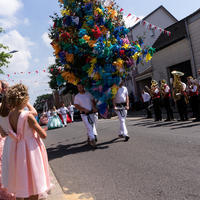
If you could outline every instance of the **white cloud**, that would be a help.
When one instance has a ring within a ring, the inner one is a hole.
[[[48,65],[50,65],[55,64],[55,57],[51,56],[49,57],[48,58]]]
[[[51,48],[50,42],[51,43],[52,42],[50,38],[49,37],[47,32],[45,32],[44,34],[43,32],[42,39],[44,43],[45,43],[47,47]]]
[[[138,17],[139,19],[137,19],[136,16],[131,16],[127,17],[127,15],[124,15],[123,18],[125,22],[126,27],[128,28],[133,26],[140,21],[141,18],[142,20],[144,17],[145,16],[140,16]]]
[[[8,46],[10,51],[15,50],[19,51],[15,53],[14,53],[12,58],[10,59],[10,63],[8,69],[5,70],[8,72],[17,72],[26,71],[29,67],[30,63],[29,62],[31,58],[30,45],[31,47],[34,43],[29,40],[30,39],[23,37],[17,30],[13,30],[5,34],[0,37],[0,42]]]
[[[41,61],[37,58],[32,59],[31,52],[31,46],[35,44],[30,39],[25,37],[17,31],[17,25],[21,24],[26,26],[30,25],[30,20],[26,17],[18,18],[18,12],[23,6],[23,0],[0,0],[0,26],[6,30],[7,30],[6,34],[0,34],[0,42],[9,47],[8,52],[13,50],[17,50],[19,52],[14,53],[12,58],[11,58],[7,68],[4,67],[3,70],[5,72],[4,79],[8,81],[12,85],[21,82],[28,86],[29,90],[31,104],[32,102],[33,104],[37,96],[43,94],[51,92],[48,85],[49,78],[47,73],[38,68],[39,73],[22,73],[14,74],[14,72],[29,72],[29,71],[33,72],[35,70],[31,70],[33,66],[31,64],[35,65]],[[45,43],[50,48],[50,40],[47,33],[44,33],[42,38]],[[48,57],[47,63],[53,64],[55,62],[53,57]]]
[[[39,96],[43,94],[46,94],[51,92],[51,89],[49,87],[49,83],[48,85],[49,79],[48,74],[46,73],[41,72],[41,70],[38,71],[40,71],[39,74],[30,75],[26,75],[26,79],[24,76],[22,83],[26,85],[28,88],[30,97],[30,101],[33,105],[38,95]]]
[[[0,26],[2,27],[6,30],[13,27],[17,25],[19,21],[16,17],[12,16],[13,17],[4,18],[0,18]]]
[[[23,2],[22,4],[21,0],[0,0],[0,26],[4,28],[4,29],[8,29],[16,26],[19,22],[15,15],[16,15],[17,11],[21,9],[23,6]]]
[[[39,59],[37,58],[35,58],[34,61],[35,63],[39,63]]]
[[[30,75],[26,73],[27,74],[12,75],[8,78],[7,76],[3,76],[5,77],[4,80],[5,80],[10,84],[8,85],[13,85],[18,83],[22,83],[26,85],[28,87],[29,97],[30,95],[30,100],[31,104],[33,104],[38,96],[42,95],[43,94],[51,93],[52,91],[49,87],[48,81],[49,83],[49,78],[47,73],[44,73],[40,71],[39,74],[34,74]]]
[[[19,9],[23,7],[23,2],[22,4],[21,0],[0,0],[0,16],[9,17],[14,16]]]

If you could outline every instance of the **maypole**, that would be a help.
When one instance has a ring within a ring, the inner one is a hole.
[[[107,111],[107,106],[115,96],[121,79],[126,77],[127,73],[137,64],[144,60],[147,62],[150,61],[155,50],[150,47],[146,47],[142,48],[143,42],[141,39],[134,42],[130,42],[127,37],[128,30],[125,26],[123,19],[123,14],[114,1],[84,0],[59,0],[61,9],[61,17],[57,13],[52,17],[54,24],[51,28],[49,35],[52,40],[52,45],[56,59],[56,63],[64,80],[75,85],[80,81],[84,84],[85,88],[96,98],[100,114],[106,115]]]

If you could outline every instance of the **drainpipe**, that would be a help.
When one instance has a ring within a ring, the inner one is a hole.
[[[197,72],[195,60],[194,55],[193,47],[190,35],[188,25],[187,19],[185,19],[185,24],[187,35],[189,41],[191,53],[191,58],[193,59],[191,59],[193,67],[194,72],[195,74],[195,78],[197,78],[198,74]]]
[[[133,85],[132,87],[132,91],[135,97],[137,95],[136,82],[135,78],[135,74],[137,74],[137,66],[135,66],[135,69],[132,69],[131,74],[131,81]],[[131,39],[133,42],[133,32],[131,28]]]

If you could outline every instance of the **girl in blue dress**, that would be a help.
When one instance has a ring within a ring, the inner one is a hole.
[[[61,120],[57,114],[57,111],[55,106],[53,106],[53,108],[51,112],[51,117],[49,119],[48,123],[47,127],[48,125],[48,130],[51,129],[60,128],[64,126]]]

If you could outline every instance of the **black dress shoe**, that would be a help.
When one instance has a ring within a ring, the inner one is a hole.
[[[121,134],[119,134],[118,136],[119,138],[123,138],[125,137]]]
[[[94,136],[95,138],[95,142],[99,141],[98,140],[96,135]]]
[[[170,119],[165,119],[167,120],[163,120],[166,122],[171,121]]]
[[[193,122],[199,122],[200,120],[199,118],[195,119],[194,118]]]
[[[90,146],[94,148],[96,148],[96,144],[95,140],[91,140],[89,143]]]
[[[125,136],[125,140],[123,141],[127,142],[130,138],[129,136]]]

